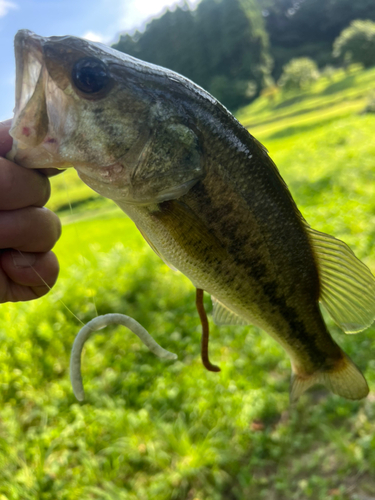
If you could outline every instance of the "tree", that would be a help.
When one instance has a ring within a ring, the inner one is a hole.
[[[291,60],[288,64],[284,66],[282,75],[277,84],[287,91],[292,90],[305,90],[315,81],[319,78],[319,72],[316,63],[312,60],[308,58],[297,58]]]
[[[282,71],[282,67],[292,58],[309,57],[315,60],[320,68],[335,62],[332,56],[332,44],[342,31],[355,19],[367,19],[375,21],[375,0],[257,0],[264,16],[267,30],[270,35],[271,49],[271,54],[275,62],[273,72],[274,79],[278,79]]]
[[[368,20],[356,20],[351,23],[349,27],[343,30],[339,37],[335,41],[333,47],[333,56],[341,59],[344,63],[353,62],[363,63],[364,67],[369,67],[375,64],[375,23]]]
[[[171,69],[191,79],[212,93],[229,108],[234,109],[248,102],[258,95],[270,73],[272,62],[269,52],[269,43],[261,12],[256,0],[202,0],[194,11],[190,11],[185,4],[176,8],[173,12],[168,11],[160,18],[154,20],[147,25],[144,33],[137,33],[133,36],[122,35],[114,48],[139,58]]]

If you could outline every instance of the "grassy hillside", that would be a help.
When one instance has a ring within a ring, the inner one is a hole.
[[[306,500],[368,500],[375,497],[375,326],[357,335],[346,336],[327,318],[332,334],[365,374],[372,391],[365,401],[351,403],[318,387],[303,396],[295,407],[288,406],[290,363],[284,351],[267,335],[254,327],[211,327],[210,359],[223,370],[218,374],[205,371],[200,362],[200,327],[194,304],[194,288],[186,278],[164,266],[143,241],[135,227],[111,202],[101,199],[81,184],[72,171],[53,179],[54,194],[48,206],[58,211],[64,222],[63,235],[56,248],[61,264],[61,276],[49,296],[31,303],[0,306],[1,365],[0,384],[0,500],[58,499],[103,500]],[[360,113],[373,86],[375,71],[353,70],[350,74],[337,73],[331,81],[321,79],[310,92],[286,97],[279,95],[271,102],[264,96],[238,113],[238,117],[268,149],[310,225],[344,239],[375,272],[375,115]],[[161,361],[146,350],[134,336],[123,328],[109,328],[94,335],[84,350],[83,371],[87,400],[79,405],[72,394],[68,371],[70,349],[80,324],[67,307],[84,323],[99,313],[122,312],[140,321],[163,347],[179,354],[178,362]]]

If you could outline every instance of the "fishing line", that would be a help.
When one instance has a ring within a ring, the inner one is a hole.
[[[70,201],[69,190],[68,185],[66,179],[66,171],[65,169],[62,173],[62,177],[63,176],[66,193],[67,199],[68,202],[71,215],[72,216],[73,216],[73,212],[72,205]]]
[[[39,273],[36,270],[27,260],[25,256],[21,251],[17,249],[18,252],[25,261],[27,264],[40,279],[49,290],[51,291],[52,289]],[[67,309],[69,313],[83,325],[85,325],[69,308],[59,297],[58,301]]]
[[[64,181],[66,196],[69,206],[71,217],[73,218],[74,215],[72,205],[70,199],[69,187],[66,178],[66,171],[65,169],[62,173]],[[94,293],[90,288],[88,291],[89,297],[92,301],[94,308],[96,316],[97,317],[99,316],[95,299]],[[80,258],[84,266],[88,271],[89,269],[89,265],[87,260],[81,253]],[[75,224],[74,223],[74,228],[76,235],[77,241],[81,241],[79,233]]]
[[[28,261],[21,251],[17,249],[18,252],[28,265],[39,278],[46,287],[51,291],[52,289],[44,279]],[[70,201],[69,190],[65,175],[65,171],[63,171],[62,174],[63,175],[67,199],[69,205],[71,216],[74,216],[73,212],[72,205]],[[80,323],[84,326],[85,325],[71,309],[64,303],[62,299],[59,298],[58,300],[71,315]],[[97,318],[99,316],[96,305],[95,300],[93,295],[91,296]],[[78,240],[80,237],[77,229],[75,225],[76,236]],[[84,257],[81,255],[83,261],[85,261]]]

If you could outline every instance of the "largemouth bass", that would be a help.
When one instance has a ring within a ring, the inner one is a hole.
[[[213,319],[218,324],[254,324],[266,331],[282,346],[290,357],[292,368],[291,401],[296,400],[306,389],[317,383],[324,384],[333,392],[349,399],[361,399],[368,394],[368,384],[359,370],[332,338],[326,327],[319,306],[320,301],[338,325],[346,332],[360,332],[373,322],[375,315],[375,280],[368,268],[357,259],[345,243],[310,228],[295,204],[287,187],[267,152],[216,99],[189,80],[171,71],[146,63],[102,45],[70,36],[43,38],[23,29],[16,36],[16,105],[11,134],[15,140],[9,158],[28,168],[74,167],[83,181],[100,194],[113,200],[135,223],[148,243],[163,260],[186,275],[196,287],[213,295]]]

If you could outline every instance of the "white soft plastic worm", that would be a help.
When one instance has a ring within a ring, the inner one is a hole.
[[[137,321],[130,317],[122,314],[114,314],[116,313],[99,316],[88,322],[78,333],[76,337],[72,348],[70,362],[70,375],[73,391],[76,397],[79,401],[83,401],[85,396],[82,379],[81,370],[81,356],[84,344],[89,337],[93,332],[101,329],[111,324],[122,325],[126,327],[138,336],[143,343],[148,347],[150,351],[160,358],[173,360],[177,359],[177,355],[162,348],[151,336]]]

